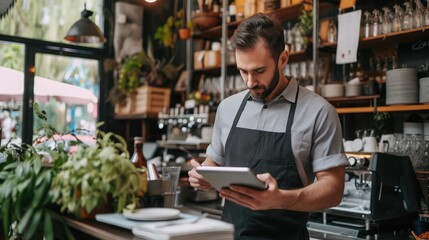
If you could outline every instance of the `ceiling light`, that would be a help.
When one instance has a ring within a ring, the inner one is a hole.
[[[93,15],[93,12],[86,9],[86,4],[85,2],[84,9],[81,13],[81,19],[74,23],[71,27],[64,39],[72,42],[81,43],[102,43],[106,41],[106,40],[102,32],[96,24],[88,18]]]

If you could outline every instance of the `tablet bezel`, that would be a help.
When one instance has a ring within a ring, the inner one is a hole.
[[[264,190],[268,188],[265,183],[258,179],[251,169],[247,167],[226,167],[218,166],[220,167],[212,166],[200,166],[196,168],[196,171],[204,177],[218,192],[223,188],[228,188],[231,184],[244,186],[260,190]]]

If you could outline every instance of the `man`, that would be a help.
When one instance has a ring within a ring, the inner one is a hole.
[[[283,27],[279,22],[262,14],[256,14],[239,25],[231,40],[236,56],[237,67],[248,89],[225,99],[218,108],[214,126],[212,141],[207,150],[207,158],[201,165],[249,167],[257,174],[257,177],[268,185],[268,189],[262,191],[235,185],[221,191],[220,195],[226,199],[222,219],[235,225],[235,239],[309,239],[306,226],[309,212],[338,205],[342,198],[344,185],[344,169],[348,162],[343,150],[341,128],[338,116],[334,107],[318,95],[298,85],[295,79],[284,76],[283,71],[288,61],[288,53],[284,49]],[[211,189],[210,184],[194,169],[201,164],[192,160],[193,169],[188,173],[191,186],[204,190]]]

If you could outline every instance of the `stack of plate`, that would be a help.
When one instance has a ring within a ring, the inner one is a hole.
[[[322,86],[322,96],[328,98],[339,97],[343,97],[344,95],[344,84],[326,84]]]
[[[346,97],[360,96],[362,91],[362,87],[361,84],[349,84],[349,83],[345,85],[345,93]]]
[[[426,78],[422,78],[419,80],[420,84],[419,103],[429,103],[429,77],[424,77]]]
[[[386,72],[386,105],[399,104],[411,104],[418,103],[419,98],[418,97],[419,92],[418,87],[418,74],[416,68],[402,68],[390,70]]]
[[[423,135],[424,131],[424,124],[421,122],[404,122],[403,125],[403,133],[406,134],[412,134]]]

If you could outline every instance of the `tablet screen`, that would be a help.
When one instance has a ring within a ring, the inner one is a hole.
[[[260,181],[253,172],[250,168],[244,167],[225,167],[205,166],[201,166],[196,168],[197,172],[203,176],[215,189],[219,191],[223,188],[227,188],[230,184],[240,185],[257,189],[263,190],[267,188],[264,182]]]

